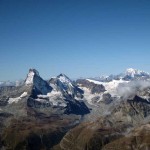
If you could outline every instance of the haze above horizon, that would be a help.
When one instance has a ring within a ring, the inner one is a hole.
[[[61,73],[65,73],[71,78],[106,75],[119,73],[130,67],[150,72],[150,58],[149,60],[150,52],[150,0],[139,1],[141,0],[112,0],[56,0],[12,0],[1,0],[0,3],[0,81],[11,80],[24,79],[30,68],[35,68],[39,71],[41,76],[46,79],[52,76],[55,76]]]

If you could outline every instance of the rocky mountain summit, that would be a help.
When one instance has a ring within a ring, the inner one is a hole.
[[[73,80],[72,82],[65,74],[61,74],[57,76],[58,77],[52,78],[49,80],[50,85],[52,85],[55,90],[60,91],[63,95],[67,97],[68,96],[72,98],[76,98],[74,97],[82,99],[83,97],[84,91],[79,88],[78,87],[74,82],[73,84]]]
[[[25,81],[25,85],[28,86],[34,86],[32,87],[37,93],[38,94],[47,94],[47,93],[52,91],[52,87],[44,80],[41,78],[38,71],[34,69],[30,69],[26,79]]]
[[[140,149],[145,150],[150,149],[150,135],[149,131],[150,121],[150,87],[149,74],[143,71],[133,69],[129,69],[123,74],[115,76],[110,76],[103,80],[91,78],[85,79],[80,79],[73,81],[64,74],[61,74],[48,80],[44,80],[36,69],[30,69],[24,82],[18,85],[4,85],[0,86],[0,149],[5,150],[34,150],[88,150],[108,150],[111,148],[114,150],[119,149],[117,150],[123,149],[127,150]]]

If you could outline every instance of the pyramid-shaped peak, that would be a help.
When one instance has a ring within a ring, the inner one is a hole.
[[[61,77],[59,76],[67,77],[65,74],[61,73],[57,76]]]
[[[26,85],[33,84],[33,83],[34,76],[39,76],[39,72],[35,69],[29,69],[29,72],[25,81],[25,83]]]
[[[71,83],[72,82],[70,78],[69,80],[69,76],[68,78],[65,74],[62,73],[56,77],[63,83],[67,83],[70,82]]]
[[[29,68],[29,74],[31,74],[38,75],[39,77],[39,72],[35,69],[31,68],[30,70]]]

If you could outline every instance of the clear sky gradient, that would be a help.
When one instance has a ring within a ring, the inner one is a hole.
[[[113,73],[117,74],[123,71],[127,68],[132,67],[150,72],[150,0],[0,0],[0,81],[5,80],[14,80],[22,78],[23,80],[25,78],[29,68],[36,68],[40,73],[43,78],[47,79],[60,73],[65,73],[71,78],[107,75]]]

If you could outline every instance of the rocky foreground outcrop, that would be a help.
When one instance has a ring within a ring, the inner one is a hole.
[[[103,117],[97,118],[97,121],[83,123],[71,130],[64,136],[59,144],[52,149],[55,150],[102,150],[100,149],[107,150],[111,149],[114,150],[118,150],[122,149],[127,150],[132,150],[137,149],[146,150],[150,148],[150,124],[149,120],[150,110],[150,105],[146,103],[147,102],[137,96],[135,96],[134,99],[123,102],[111,107],[110,108],[111,113],[110,114]]]

